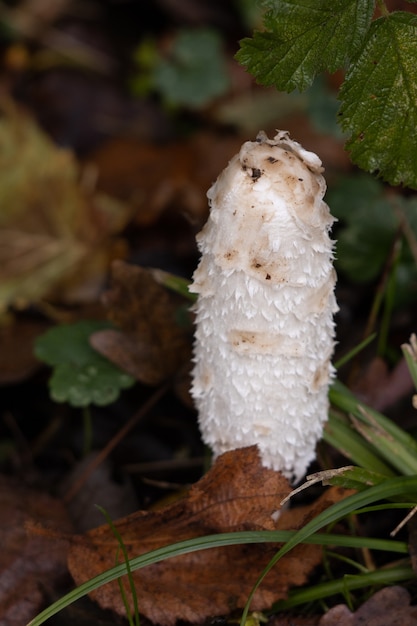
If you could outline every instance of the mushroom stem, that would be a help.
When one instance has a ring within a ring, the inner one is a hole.
[[[337,308],[334,292],[333,243],[328,234],[334,219],[323,199],[326,187],[320,159],[289,138],[289,134],[280,130],[272,141],[262,131],[255,142],[246,142],[209,190],[210,217],[197,239],[202,256],[190,289],[197,294],[192,395],[197,406],[202,437],[216,456],[228,450],[257,444],[263,465],[281,472],[291,480],[300,480],[315,455],[315,448],[328,414],[328,388],[333,372],[331,361],[334,345],[334,314]]]

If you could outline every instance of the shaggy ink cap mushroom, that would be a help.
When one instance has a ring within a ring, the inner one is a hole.
[[[279,131],[272,141],[261,131],[255,142],[247,141],[208,191],[211,215],[196,239],[202,256],[189,290],[197,294],[192,393],[199,415],[199,423],[203,439],[216,456],[229,450],[257,444],[263,465],[282,472],[291,480],[300,480],[315,455],[315,448],[328,414],[328,386],[333,374],[331,359],[334,347],[334,313],[338,310],[334,294],[333,243],[328,233],[334,220],[323,198],[326,187],[320,158],[291,139],[287,132]]]

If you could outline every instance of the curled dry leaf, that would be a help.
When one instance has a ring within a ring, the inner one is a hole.
[[[228,452],[218,458],[209,472],[192,487],[185,498],[159,511],[139,512],[117,522],[116,526],[122,537],[130,557],[138,556],[151,550],[183,540],[212,534],[245,530],[265,530],[298,528],[309,518],[331,504],[331,498],[340,497],[339,492],[332,492],[310,510],[284,511],[275,523],[272,515],[280,508],[280,502],[291,490],[287,480],[282,474],[262,467],[256,446]],[[170,626],[179,619],[198,623],[210,616],[227,614],[245,605],[249,594],[262,570],[276,552],[277,544],[255,544],[215,548],[172,558],[133,572],[133,577],[137,591],[140,612],[155,623]],[[275,600],[286,598],[289,587],[303,584],[314,567],[321,561],[321,546],[304,545],[294,549],[272,570],[256,593],[251,606],[253,611],[268,608]],[[111,530],[107,525],[86,533],[71,549],[69,556],[69,567],[77,585],[114,565],[118,547]],[[126,614],[118,586],[116,581],[93,591],[92,597],[104,608],[109,608],[120,614]],[[127,581],[123,579],[128,597],[130,597]]]
[[[86,302],[96,297],[103,283],[109,260],[122,252],[123,246],[114,237],[126,224],[130,216],[130,210],[119,202],[86,190],[80,183],[80,171],[74,155],[68,150],[57,148],[29,116],[2,101],[0,105],[0,147],[2,155],[2,166],[0,174],[0,201],[2,208],[0,216],[0,311],[12,304],[24,307],[29,303],[55,295],[57,301]]]
[[[411,597],[407,590],[399,586],[395,586],[382,589],[376,593],[368,600],[353,614],[345,604],[338,605],[329,610],[320,620],[319,626],[359,626],[363,625],[370,626],[393,626],[398,624],[398,626],[417,626],[417,606],[410,606]]]
[[[65,510],[61,503],[48,495],[28,488],[13,480],[0,477],[0,520],[2,547],[0,554],[0,626],[21,626],[34,617],[44,603],[43,590],[48,589],[51,594],[58,578],[67,576],[66,558],[67,554],[67,544],[44,532],[38,535],[28,530],[27,526],[41,524],[45,530],[49,527],[62,533],[71,531],[71,527]]]
[[[184,305],[184,300],[166,289],[157,283],[149,270],[119,261],[113,261],[110,288],[104,295],[104,302],[108,310],[108,318],[122,330],[105,330],[97,332],[92,336],[91,343],[96,350],[123,369],[145,384],[158,384],[167,378],[177,373],[180,368],[190,360],[191,344],[189,332],[180,327],[176,318],[179,307]]]

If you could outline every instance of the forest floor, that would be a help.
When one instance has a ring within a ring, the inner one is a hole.
[[[269,512],[289,491],[288,483],[260,468],[253,450],[211,467],[201,439],[189,391],[193,326],[189,299],[177,291],[190,280],[199,258],[195,237],[208,217],[207,190],[244,141],[254,139],[261,128],[271,137],[281,128],[323,160],[330,207],[340,218],[333,235],[342,242],[337,254],[337,360],[375,331],[378,337],[338,372],[338,376],[363,400],[415,436],[417,423],[411,400],[414,386],[399,349],[416,329],[417,274],[415,257],[407,251],[400,259],[397,290],[394,298],[387,297],[403,237],[396,221],[381,214],[399,199],[415,199],[413,193],[370,182],[351,165],[335,120],[339,76],[328,77],[307,94],[283,94],[258,86],[233,58],[240,38],[250,35],[260,16],[250,3],[225,3],[220,0],[28,1],[0,3],[2,66],[0,76],[0,383],[0,626],[21,626],[83,579],[115,564],[117,545],[99,504],[116,524],[131,554],[140,553],[184,539],[232,530],[268,529]],[[138,601],[146,620],[170,626],[178,619],[196,624],[232,623],[240,618],[243,600],[277,547],[235,546],[230,553],[208,552],[185,562],[167,561],[139,580]],[[319,545],[297,549],[271,579],[259,604],[266,614],[250,614],[251,624],[341,626],[394,624],[417,625],[417,611],[404,587],[375,587],[290,609],[266,612],[273,603],[286,598],[289,588],[324,581],[330,566]],[[49,619],[50,626],[124,624],[123,608],[116,589],[94,602],[84,598]],[[297,528],[342,496],[317,486],[297,497],[295,507],[282,514],[281,529]],[[386,537],[404,515],[400,510],[349,520],[361,536]],[[353,558],[369,569],[384,566],[386,559],[347,551],[332,566],[332,576],[351,575]],[[348,459],[323,442],[311,472],[350,464]],[[351,203],[373,205],[362,221],[343,220]],[[114,364],[110,374],[82,343],[87,332],[95,349]],[[70,331],[39,347],[45,332],[64,326]],[[104,524],[104,530],[95,531],[95,550],[83,543],[82,534]],[[250,509],[236,505],[251,479]],[[181,53],[196,60],[187,71],[180,65]],[[412,530],[399,535],[415,547]],[[200,513],[207,506],[207,497],[214,522]],[[409,594],[415,599],[416,585],[408,581]],[[177,293],[161,285],[173,280]],[[350,532],[348,523],[338,532]]]

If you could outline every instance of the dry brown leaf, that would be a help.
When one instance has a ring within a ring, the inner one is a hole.
[[[188,332],[181,328],[176,319],[178,308],[184,305],[184,300],[169,291],[157,283],[149,270],[116,260],[112,265],[110,290],[104,294],[104,302],[108,310],[108,318],[122,330],[105,330],[95,333],[90,340],[95,349],[120,367],[145,384],[157,384],[174,375],[185,363],[189,363],[191,356],[191,340]]]
[[[58,579],[67,575],[66,558],[68,549],[66,543],[49,536],[34,534],[27,530],[25,526],[41,524],[44,528],[51,527],[61,533],[69,532],[71,528],[66,512],[61,503],[48,495],[25,487],[11,479],[0,477],[0,522],[1,534],[0,571],[0,618],[1,626],[22,626],[36,615],[44,601],[43,593],[46,588],[51,592]]]
[[[273,520],[273,513],[279,510],[281,501],[291,490],[289,483],[281,474],[261,466],[256,446],[228,452],[219,457],[209,472],[189,490],[188,496],[178,502],[159,511],[139,512],[116,523],[116,527],[122,536],[130,557],[137,556],[153,549],[186,539],[224,532],[297,528],[310,515],[316,514],[331,503],[340,493],[329,495],[311,509],[305,510],[294,518],[290,511],[283,513],[276,524]],[[155,623],[170,626],[179,619],[199,623],[209,616],[228,614],[237,608],[244,606],[251,590],[262,570],[276,552],[277,544],[255,544],[211,549],[173,558],[134,572],[133,576],[138,595],[140,612]],[[266,578],[261,587],[256,593],[251,606],[252,610],[266,609],[275,601],[286,597],[290,586],[303,584],[314,567],[321,561],[321,547],[302,545],[284,557]],[[77,585],[114,565],[117,551],[117,544],[109,526],[103,526],[88,533],[85,538],[71,548],[69,559],[70,570]],[[91,596],[104,608],[109,608],[121,614],[126,613],[116,581],[95,591]]]
[[[156,145],[134,139],[118,138],[104,144],[94,155],[90,155],[89,160],[96,165],[100,177],[98,183],[100,189],[105,193],[118,198],[133,205],[136,211],[136,221],[142,228],[153,224],[167,211],[179,211],[188,215],[192,221],[201,225],[206,221],[208,210],[206,192],[218,174],[241,145],[243,139],[239,137],[209,133],[195,133],[190,139]]]
[[[281,614],[272,616],[268,622],[268,626],[318,626],[320,616],[313,616],[295,615],[291,613]]]
[[[387,364],[381,357],[375,357],[368,365],[365,371],[360,373],[360,377],[353,390],[365,403],[379,411],[384,411],[403,398],[412,394],[414,386],[407,364],[404,358],[401,359],[393,370],[389,372]]]
[[[71,487],[83,478],[82,485],[72,498],[66,500],[67,509],[76,528],[77,532],[84,532],[104,522],[103,513],[97,508],[96,503],[100,504],[112,519],[128,515],[138,508],[137,498],[132,485],[125,475],[118,473],[116,481],[112,464],[108,457],[98,465],[93,472],[88,473],[89,468],[97,457],[97,452],[91,452],[77,462],[61,487],[62,493],[67,494]]]
[[[319,626],[397,626],[417,626],[417,606],[410,606],[410,596],[407,590],[399,586],[395,586],[385,588],[377,592],[368,600],[353,614],[346,605],[338,605],[329,610],[320,620]]]
[[[81,186],[79,168],[74,156],[70,151],[58,148],[39,128],[30,117],[11,105],[0,102],[0,147],[2,155],[2,166],[0,174],[0,203],[2,207],[0,218],[0,312],[11,304],[23,307],[50,295],[59,286],[59,300],[83,301],[96,297],[104,280],[109,260],[120,252],[119,243],[112,237],[125,226],[130,215],[130,211],[119,202],[101,196]]]

